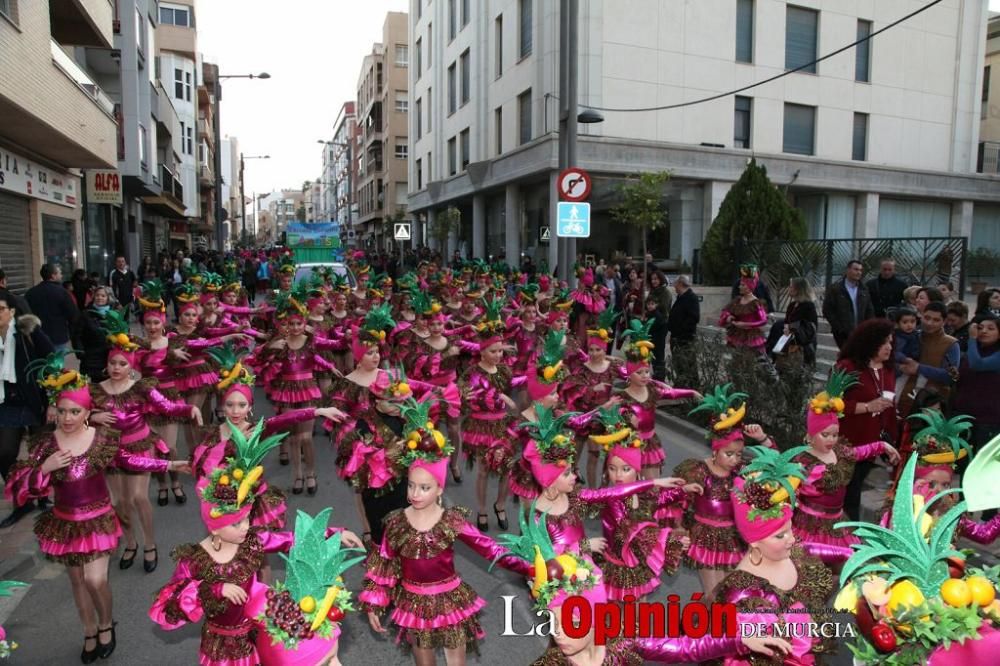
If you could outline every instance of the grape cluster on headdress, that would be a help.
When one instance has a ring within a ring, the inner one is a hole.
[[[419,402],[410,396],[399,405],[401,418],[404,420],[403,433],[406,442],[404,451],[400,458],[400,464],[408,468],[417,460],[429,463],[436,463],[450,456],[454,448],[441,431],[437,429],[430,417],[432,405],[430,401]]]
[[[742,490],[736,491],[743,502],[753,507],[748,516],[750,520],[760,519],[767,520],[779,517],[783,511],[782,505],[787,503],[794,507],[796,490],[806,477],[806,472],[802,464],[794,461],[795,457],[809,449],[805,446],[795,447],[782,452],[763,446],[754,446],[746,448],[746,453],[752,456],[752,460],[741,470],[740,475],[744,482]]]
[[[203,501],[213,506],[209,515],[213,518],[238,512],[260,483],[264,470],[261,463],[266,454],[278,446],[288,433],[279,433],[267,437],[263,436],[265,422],[262,418],[257,423],[249,437],[230,422],[225,422],[231,431],[230,440],[235,449],[235,455],[226,459],[224,466],[213,471],[201,493]]]

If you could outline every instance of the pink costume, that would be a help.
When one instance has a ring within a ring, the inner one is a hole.
[[[408,377],[440,388],[448,394],[458,398],[459,392],[456,382],[459,355],[444,356],[453,347],[445,337],[447,343],[444,349],[437,349],[430,344],[427,339],[413,333],[407,343],[409,350],[403,363]],[[461,403],[460,398],[450,402],[447,407],[447,415],[449,419],[457,419],[461,414]]]
[[[682,663],[698,663],[728,655],[743,654],[748,652],[739,638],[716,638],[709,636],[698,638],[681,637],[675,638],[632,638],[616,637],[607,641],[603,666],[641,666],[649,662],[669,664]],[[539,658],[533,662],[531,666],[574,666],[572,662],[556,647],[551,647]]]
[[[385,518],[385,534],[379,549],[368,557],[365,589],[359,596],[365,611],[378,611],[393,604],[391,619],[399,628],[397,641],[405,637],[411,645],[423,648],[455,648],[471,643],[486,636],[477,617],[486,603],[469,585],[462,581],[454,566],[454,542],[461,541],[486,560],[492,560],[506,551],[468,522],[466,509],[448,508],[434,527],[426,531],[417,531],[411,526],[402,508],[394,511]],[[497,563],[527,577],[534,568],[515,556],[504,556]]]
[[[513,421],[502,395],[509,396],[513,388],[522,384],[525,377],[513,378],[511,368],[500,364],[494,373],[487,372],[477,363],[468,368],[462,379],[460,386],[463,399],[463,413],[467,414],[462,426],[462,440],[466,457],[470,460],[474,459],[485,465],[491,474],[502,474],[510,470],[516,452],[506,434]]]
[[[256,369],[263,380],[268,399],[276,408],[284,410],[320,405],[322,397],[315,375],[317,371],[325,370],[332,372],[335,367],[322,356],[322,351],[332,350],[337,344],[329,340],[306,333],[306,340],[300,348],[294,350],[287,346],[281,349],[273,349],[265,345],[257,349],[253,358],[246,362]]]
[[[111,467],[135,473],[164,472],[168,470],[168,461],[129,452],[105,429],[97,427],[91,446],[83,454],[75,457],[69,466],[47,474],[40,471],[44,461],[59,449],[55,433],[43,433],[30,439],[28,459],[18,462],[12,471],[4,490],[5,496],[19,506],[31,499],[47,497],[54,490],[54,506],[36,519],[34,530],[45,558],[70,566],[79,566],[115,552],[121,532],[120,524],[114,511],[104,473]]]
[[[630,411],[636,422],[637,437],[643,441],[642,469],[651,467],[660,469],[666,457],[661,442],[655,430],[656,422],[656,410],[660,400],[675,400],[693,397],[696,392],[690,389],[683,389],[673,388],[659,381],[651,381],[647,387],[647,397],[645,401],[639,402],[626,391],[619,394],[622,399],[622,407]]]
[[[624,366],[622,359],[608,356],[608,368],[599,374],[581,363],[575,372],[570,373],[562,384],[560,391],[562,400],[568,410],[584,413],[592,411],[607,402],[612,396],[613,384],[621,378]],[[575,430],[578,438],[585,439],[592,434],[599,434],[601,430],[599,421],[589,420]],[[598,388],[599,383],[604,385]]]
[[[154,457],[158,454],[165,456],[170,452],[167,444],[155,433],[151,431],[147,423],[147,418],[158,414],[161,418],[182,421],[190,420],[192,407],[181,400],[170,400],[158,390],[157,379],[145,378],[134,383],[132,387],[122,393],[113,395],[106,392],[100,383],[92,384],[90,388],[94,409],[106,412],[115,416],[116,421],[108,428],[120,432],[120,445],[130,454]]]
[[[147,342],[136,352],[137,368],[143,377],[149,377],[157,379],[157,390],[170,401],[177,401],[182,399],[173,368],[167,362],[167,357],[171,349],[169,343],[165,348],[154,350],[149,348]],[[185,415],[177,418],[157,412],[147,415],[147,422],[152,425],[159,426],[175,423],[186,422],[190,416],[190,411]],[[172,334],[167,334],[168,340]]]
[[[322,379],[331,379],[335,374],[331,368],[336,368],[336,355],[338,348],[341,352],[347,349],[348,340],[333,337],[333,329],[335,321],[328,313],[320,320],[310,318],[306,319],[307,325],[312,328],[312,333],[318,338],[329,341],[316,352],[330,367],[317,368],[314,373],[317,380]]]
[[[169,349],[186,351],[190,356],[190,360],[182,361],[167,353],[165,359],[166,363],[172,368],[178,391],[184,396],[200,392],[207,392],[218,380],[218,369],[203,352],[204,349],[222,344],[221,339],[212,339],[200,337],[194,331],[190,334],[182,334],[175,330],[169,336]]]
[[[544,330],[540,323],[535,324],[533,329],[528,331],[519,318],[509,318],[506,325],[505,343],[515,346],[515,351],[504,360],[511,368],[514,376],[524,375],[527,371],[529,363],[534,356],[542,341]]]
[[[294,540],[291,532],[270,532],[252,527],[233,559],[226,563],[217,563],[201,544],[184,544],[174,549],[172,556],[177,564],[172,578],[158,593],[149,613],[150,618],[165,630],[174,630],[190,622],[203,620],[198,664],[202,666],[257,666],[260,662],[255,649],[251,633],[256,625],[248,618],[243,605],[234,605],[222,595],[222,584],[229,583],[242,587],[249,595],[258,584],[256,574],[266,562],[266,553],[287,552]]]
[[[703,487],[704,492],[689,499],[682,523],[688,531],[691,544],[684,558],[684,565],[692,569],[709,569],[732,570],[744,555],[746,546],[735,527],[732,504],[730,496],[737,471],[725,477],[718,477],[710,471],[704,460],[690,459],[683,462],[674,469],[673,475],[682,478],[688,483],[697,483]]]
[[[768,322],[766,310],[761,301],[755,299],[746,304],[741,303],[739,297],[728,304],[722,311],[718,325],[726,327],[726,341],[729,346],[737,348],[744,348],[758,352],[762,351],[766,343],[766,338],[763,332],[763,327]],[[730,322],[741,322],[751,325],[747,328],[739,328],[732,326]]]

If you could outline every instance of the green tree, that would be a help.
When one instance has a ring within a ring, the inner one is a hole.
[[[454,206],[450,206],[446,209],[438,212],[435,217],[435,221],[430,230],[430,236],[435,239],[443,256],[446,252],[447,248],[447,240],[451,234],[458,231],[461,221],[461,214],[458,208]]]
[[[765,167],[752,158],[740,178],[725,197],[718,214],[707,233],[701,253],[706,281],[710,284],[728,285],[734,277],[737,259],[735,248],[741,242],[762,240],[803,240],[806,235],[806,225],[801,211],[791,206],[786,197],[769,179]]]
[[[636,226],[642,234],[643,274],[648,276],[648,266],[646,265],[648,232],[658,229],[666,225],[668,221],[668,213],[663,204],[663,187],[670,180],[671,174],[666,170],[658,173],[647,172],[630,177],[627,181],[619,186],[620,203],[611,212],[612,218],[616,223]],[[645,301],[647,280],[643,282],[643,298]]]

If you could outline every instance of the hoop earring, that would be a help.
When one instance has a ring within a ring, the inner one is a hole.
[[[763,558],[763,554],[758,547],[751,547],[749,553],[750,563],[755,566],[759,566],[762,562]],[[755,550],[758,556],[756,562],[754,559],[754,552]]]
[[[213,535],[212,541],[211,543],[213,550],[217,552],[221,550],[222,542],[221,538],[217,535]]]

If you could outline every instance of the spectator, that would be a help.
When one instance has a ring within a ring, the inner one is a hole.
[[[700,302],[692,288],[690,276],[680,274],[673,284],[677,294],[669,313],[667,328],[670,338],[671,359],[675,376],[675,385],[690,387],[698,387],[699,377],[696,352],[694,346],[700,319]]]
[[[111,288],[114,298],[122,308],[123,314],[127,321],[134,298],[134,291],[138,282],[136,276],[128,266],[124,256],[118,255],[115,260],[115,267],[109,275],[108,283]]]
[[[922,321],[923,314],[928,304],[933,302],[938,303],[944,303],[944,298],[940,291],[934,287],[920,287],[917,290],[914,302],[915,307],[919,317]]]
[[[916,310],[908,307],[900,307],[892,310],[892,319],[895,325],[894,334],[893,357],[893,365],[897,379],[894,391],[896,395],[902,395],[907,378],[900,367],[908,360],[920,360],[920,345],[919,332],[917,328],[917,322],[918,318]]]
[[[832,284],[827,288],[823,304],[823,314],[829,323],[838,348],[842,349],[851,332],[862,322],[874,317],[874,310],[869,291],[862,286],[863,266],[859,260],[850,260],[843,278]]]
[[[904,291],[903,300],[903,305],[916,309],[916,301],[917,295],[922,288],[921,286],[917,285],[907,287]]]
[[[898,277],[895,272],[895,259],[886,258],[881,261],[879,275],[869,281],[866,285],[870,296],[874,311],[874,317],[886,317],[889,309],[897,307],[903,304],[904,292],[908,284]]]
[[[1000,391],[1000,319],[987,314],[976,317],[969,329],[968,354],[961,361],[953,404],[955,413],[968,414],[974,418],[970,441],[976,453],[1000,432],[1000,412],[997,408],[997,396]]]
[[[651,339],[654,344],[653,373],[653,378],[663,382],[666,373],[665,358],[668,315],[672,305],[673,298],[664,276],[658,269],[652,268],[650,273],[648,298],[655,302],[655,322],[650,332]]]
[[[256,297],[257,281],[257,273],[258,267],[257,260],[252,257],[248,257],[243,263],[242,278],[242,282],[246,291],[249,305],[253,305]]]
[[[925,386],[938,392],[947,401],[956,376],[961,358],[958,344],[955,339],[944,332],[944,322],[947,308],[940,301],[927,304],[922,316],[920,338],[920,361],[909,359],[900,365],[900,370],[910,377],[904,387],[902,394],[897,396],[899,413],[904,418],[909,416],[913,398],[916,392]]]
[[[897,425],[895,408],[892,400],[895,378],[891,360],[893,337],[893,323],[887,319],[878,318],[864,321],[856,327],[841,348],[836,367],[856,374],[859,383],[848,389],[844,396],[845,407],[844,416],[840,422],[840,434],[854,447],[877,441],[894,442]],[[855,464],[854,473],[846,491],[844,510],[852,520],[858,520],[863,482],[874,465],[870,460]]]
[[[943,302],[947,305],[957,301],[957,295],[955,291],[953,283],[949,281],[939,284],[937,288],[943,297]]]
[[[43,331],[49,339],[55,349],[70,351],[70,334],[79,312],[71,295],[61,286],[62,280],[61,267],[53,264],[43,264],[40,270],[42,281],[27,291],[25,297],[32,311],[41,321]]]
[[[616,312],[621,312],[623,307],[623,286],[621,281],[617,276],[615,268],[609,265],[605,267],[604,274],[604,284],[608,291],[608,298],[610,307]]]
[[[785,318],[776,322],[772,327],[768,339],[767,348],[770,352],[783,334],[793,336],[777,356],[776,360],[779,367],[814,366],[816,361],[818,322],[818,315],[811,286],[806,278],[796,277],[789,281],[789,302]]]
[[[987,288],[978,295],[977,300],[976,317],[986,314],[990,314],[996,317],[1000,317],[1000,289],[994,288]]]
[[[955,338],[958,342],[960,350],[964,355],[967,351],[969,336],[969,313],[968,306],[962,301],[957,300],[947,305],[947,310],[945,326],[945,332]]]
[[[86,269],[79,268],[74,271],[71,282],[71,287],[73,295],[77,308],[81,310],[87,306],[90,300],[93,289],[95,285],[90,281]]]
[[[15,306],[18,316],[29,314],[31,314],[31,311],[26,300],[22,297],[15,294],[8,289],[6,272],[2,269],[0,269],[0,290],[7,292],[15,302]]]
[[[0,290],[0,379],[0,474],[6,483],[10,470],[17,458],[22,437],[30,430],[37,430],[44,422],[47,403],[43,389],[27,373],[27,366],[31,361],[45,357],[53,351],[53,346],[41,329],[41,323],[37,317],[31,314],[21,315],[17,312],[16,301],[10,291]],[[11,527],[34,508],[34,502],[30,501],[17,507],[0,524],[0,528]],[[39,508],[43,507],[47,500],[39,500]]]
[[[104,317],[112,307],[110,288],[102,286],[94,289],[92,302],[82,312],[81,316],[77,320],[73,338],[75,348],[81,350],[80,366],[81,372],[89,376],[93,382],[103,381],[105,377],[109,347],[103,327]]]

